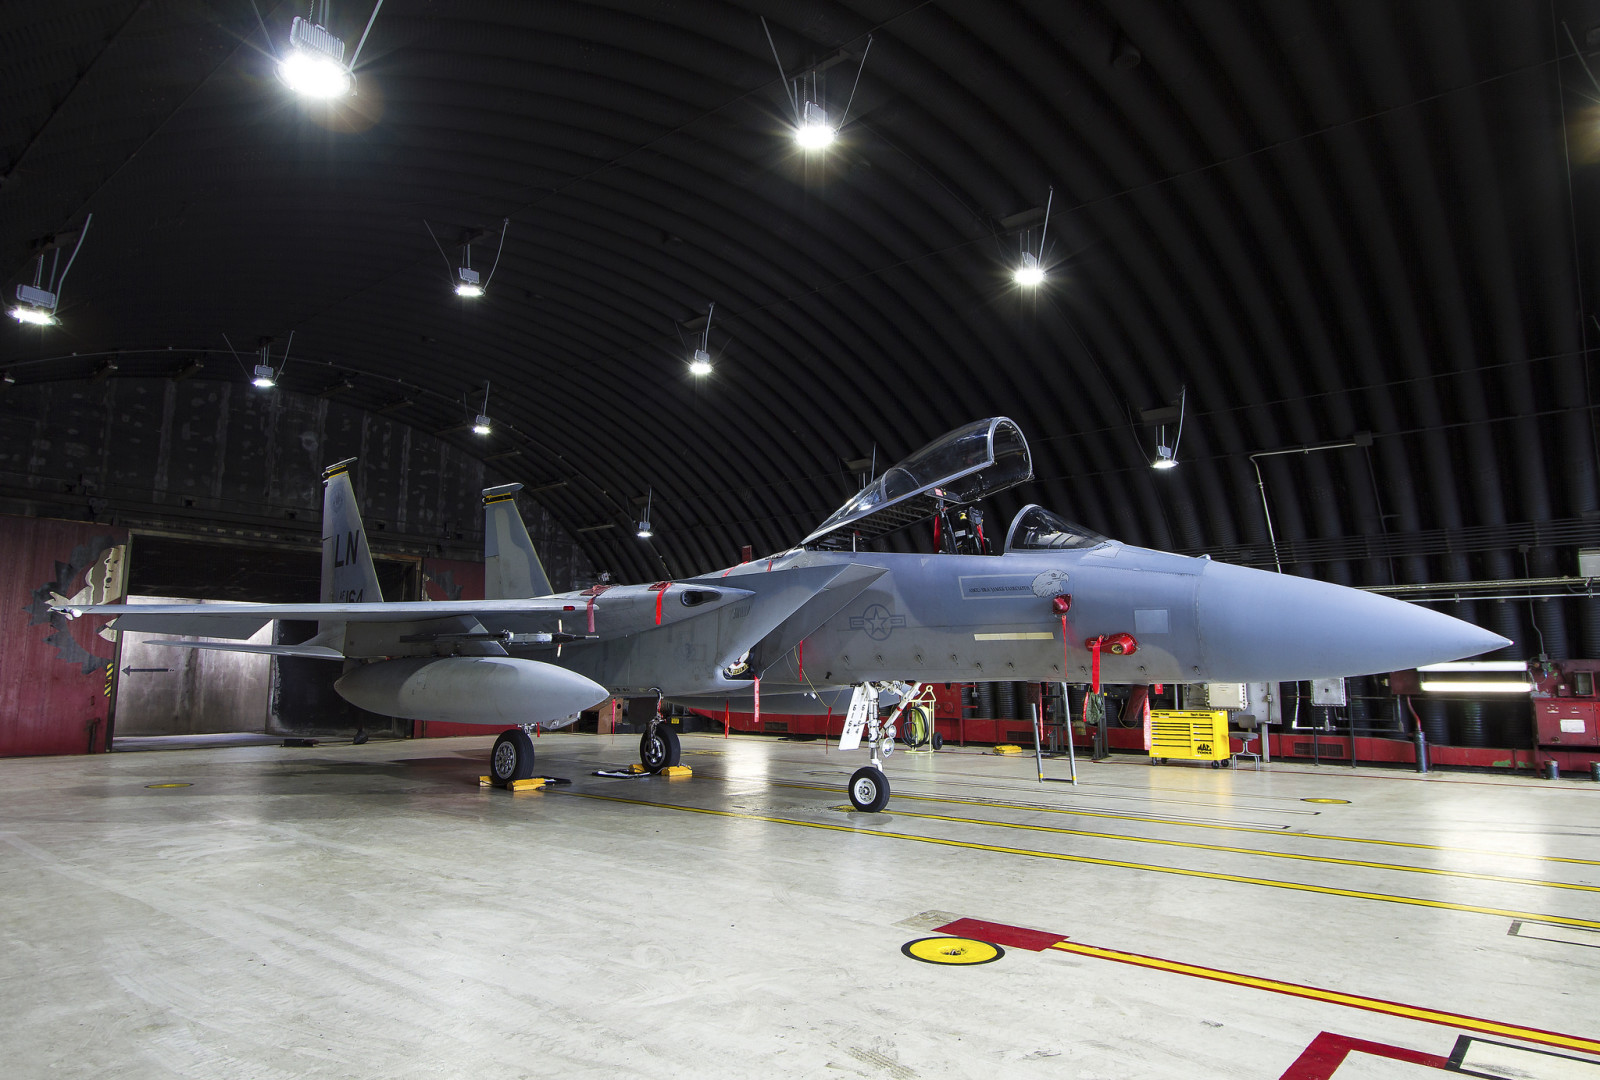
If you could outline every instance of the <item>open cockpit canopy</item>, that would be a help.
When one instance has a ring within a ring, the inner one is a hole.
[[[1013,520],[1006,538],[1005,551],[1048,551],[1096,547],[1109,541],[1107,537],[1069,521],[1033,503],[1022,509]]]
[[[889,469],[845,503],[802,542],[805,546],[846,547],[855,539],[864,542],[933,517],[940,505],[966,505],[1032,478],[1031,454],[1019,427],[1007,417],[995,417],[965,425],[933,441]]]

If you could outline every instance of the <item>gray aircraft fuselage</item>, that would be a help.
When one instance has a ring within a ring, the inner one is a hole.
[[[715,612],[609,641],[568,644],[557,659],[553,647],[511,648],[512,654],[558,664],[586,675],[619,696],[660,693],[672,698],[743,699],[751,693],[751,673],[761,673],[764,699],[891,679],[924,682],[1007,680],[1088,682],[1092,676],[1089,638],[1128,633],[1138,644],[1131,655],[1102,654],[1101,678],[1108,683],[1287,681],[1368,674],[1468,656],[1503,646],[1506,639],[1438,612],[1360,590],[1107,541],[1082,550],[1010,552],[1002,555],[909,554],[795,550],[671,586],[663,601],[697,584],[756,590],[800,570],[802,579],[842,570],[847,582],[821,594],[823,606],[794,616],[785,639],[783,626],[740,633],[742,618],[760,624],[762,594]],[[752,649],[750,670],[730,679],[722,672]],[[1065,622],[1053,601],[1070,596]],[[566,594],[574,600],[581,618],[582,594]]]

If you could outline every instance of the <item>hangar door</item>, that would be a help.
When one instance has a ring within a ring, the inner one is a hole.
[[[118,682],[114,717],[116,737],[261,732],[267,729],[272,673],[271,656],[170,647],[159,644],[162,636],[125,631],[119,635]],[[129,596],[129,603],[201,603],[185,598]],[[273,627],[269,624],[250,641],[257,643],[271,643]]]
[[[349,707],[332,695],[331,684],[340,672],[339,665],[310,660],[283,666],[271,656],[162,646],[158,635],[127,632],[118,641],[113,728],[116,737],[283,732],[281,709],[288,669],[318,685],[291,688],[296,702],[309,701],[316,716],[298,716],[311,728],[322,715],[336,727],[357,722]],[[304,603],[318,600],[321,565],[320,547],[283,548],[137,533],[130,544],[127,603]],[[385,599],[409,599],[416,593],[417,565],[414,560],[374,559]],[[272,644],[275,624],[270,623],[251,641]]]

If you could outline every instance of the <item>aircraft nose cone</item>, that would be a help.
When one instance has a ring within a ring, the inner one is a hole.
[[[1508,646],[1512,641],[1465,621],[1393,598],[1319,581],[1212,562],[1203,572],[1197,596],[1203,670],[1209,681],[1285,681],[1365,675],[1466,658]]]

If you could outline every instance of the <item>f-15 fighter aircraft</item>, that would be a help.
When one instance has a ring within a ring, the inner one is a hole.
[[[1032,478],[1031,454],[1016,423],[1000,416],[959,427],[885,472],[788,551],[694,578],[643,585],[605,586],[553,595],[507,486],[485,491],[487,600],[388,604],[381,596],[344,461],[325,470],[322,598],[320,604],[203,606],[98,605],[64,608],[71,614],[115,615],[114,628],[186,636],[167,644],[341,660],[347,669],[334,686],[344,698],[368,710],[402,718],[510,724],[491,752],[491,774],[500,784],[533,775],[532,729],[559,727],[611,696],[648,696],[716,709],[728,701],[783,712],[844,711],[847,746],[866,740],[873,760],[850,779],[850,798],[859,810],[882,810],[890,793],[880,757],[893,742],[893,730],[877,714],[881,692],[905,696],[907,683],[997,680],[1128,684],[1281,681],[1361,675],[1457,659],[1504,647],[1508,639],[1432,610],[1341,586],[1126,545],[1077,526],[1034,504],[1016,514],[996,555],[973,508],[981,499]],[[861,551],[882,534],[932,519],[941,550],[930,555]],[[653,772],[678,762],[678,735],[656,716],[641,737],[641,761]],[[301,645],[254,645],[244,641],[272,619],[317,620],[318,634]]]

